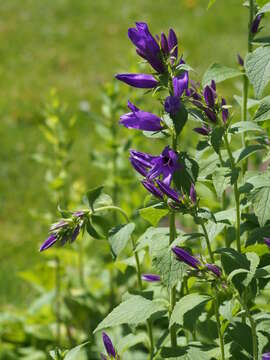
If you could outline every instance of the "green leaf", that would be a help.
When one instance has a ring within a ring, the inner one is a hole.
[[[145,232],[145,233],[141,235],[137,242],[136,250],[139,251],[147,247],[149,248],[150,255],[152,256],[153,252],[157,250],[161,247],[161,248],[165,246],[169,243],[169,228],[167,227],[149,227]]]
[[[259,172],[260,171],[250,172],[252,171],[247,172],[245,178],[247,183],[251,184],[254,188],[266,187],[269,186],[270,182],[270,171],[268,170],[269,171]]]
[[[84,347],[90,342],[87,342],[77,346],[69,351],[68,352],[64,358],[64,360],[86,360],[87,358],[85,352],[83,351],[83,347]]]
[[[256,44],[265,45],[269,45],[270,43],[270,36],[264,36],[266,37],[262,37],[253,39],[252,43]]]
[[[110,244],[112,253],[115,258],[124,250],[127,245],[127,244],[130,239],[133,232],[135,228],[135,224],[133,223],[123,225],[119,225],[113,228],[109,231],[109,235],[108,240]]]
[[[206,72],[203,77],[202,83],[203,87],[210,84],[213,79],[216,83],[219,83],[225,80],[236,77],[242,75],[242,72],[236,69],[227,67],[219,64],[215,63],[210,66]]]
[[[89,190],[86,195],[87,197],[88,203],[92,211],[94,211],[94,205],[95,201],[99,198],[102,192],[104,187],[102,186],[100,186]]]
[[[262,100],[260,105],[258,109],[255,114],[254,119],[254,121],[260,122],[261,121],[270,120],[270,96],[268,96],[263,99]]]
[[[130,297],[129,299],[123,302],[115,308],[113,310],[98,326],[95,330],[94,333],[103,329],[120,325],[127,324],[136,326],[139,324],[144,322],[148,319],[154,314],[165,310],[163,303],[154,300],[154,301],[149,300],[139,295],[135,295]]]
[[[221,167],[219,169],[218,167],[212,177],[213,182],[216,192],[218,198],[221,199],[223,194],[223,193],[230,184],[230,178],[228,175],[229,168]]]
[[[269,2],[263,6],[259,11],[258,13],[261,14],[265,13],[270,12],[270,2]]]
[[[187,121],[188,115],[188,113],[185,107],[182,104],[179,110],[176,114],[172,116],[172,120],[174,125],[175,133],[176,131],[177,136],[181,133]]]
[[[254,210],[255,214],[258,218],[258,219],[260,226],[264,226],[266,223],[270,218],[270,187],[261,187],[263,188],[258,188],[253,190],[250,195],[249,199],[252,203]]]
[[[160,220],[169,213],[169,210],[165,208],[155,206],[151,206],[151,207],[144,208],[139,210],[140,216],[144,219],[148,221],[151,225],[156,226],[157,226]]]
[[[247,325],[239,322],[235,322],[235,323],[230,325],[227,330],[227,333],[231,340],[240,346],[243,350],[247,351],[248,355],[253,353],[252,348],[252,336],[250,327]]]
[[[250,131],[255,131],[262,132],[263,130],[262,128],[253,122],[251,121],[242,121],[233,124],[230,129],[230,132],[235,133],[242,133]]]
[[[129,334],[121,339],[117,344],[116,346],[117,350],[120,354],[122,354],[127,350],[132,347],[140,343],[148,344],[148,338],[146,334],[144,333],[140,333],[138,334]]]
[[[270,47],[260,47],[253,52],[247,55],[245,62],[245,67],[247,75],[255,90],[256,97],[261,97],[264,89],[270,80]]]
[[[211,134],[211,143],[216,153],[218,154],[219,152],[220,147],[222,143],[222,138],[224,134],[225,130],[224,127],[219,126],[215,126]]]
[[[198,317],[202,312],[205,304],[212,299],[210,296],[197,294],[193,293],[195,294],[190,294],[183,297],[177,302],[173,310],[170,321],[170,327],[176,324],[183,326],[186,328],[191,329],[196,326],[196,321]]]
[[[248,98],[247,105],[247,109],[250,109],[260,104],[260,101],[255,99]],[[234,98],[240,106],[241,107],[242,107],[243,101],[242,97],[235,95],[234,94]]]
[[[198,163],[188,155],[185,153],[181,153],[179,156],[179,165],[181,170],[174,173],[173,178],[175,185],[180,192],[183,191],[187,193],[189,193],[191,184],[195,184],[198,176],[199,168]]]
[[[240,163],[243,160],[247,158],[257,152],[263,150],[265,150],[265,146],[263,145],[250,145],[243,149],[242,149],[236,161],[236,163]]]
[[[216,0],[209,0],[208,6],[208,10],[209,9],[215,4]]]

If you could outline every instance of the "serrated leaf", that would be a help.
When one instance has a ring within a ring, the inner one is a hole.
[[[253,52],[248,54],[245,61],[245,67],[247,75],[250,81],[253,86],[255,91],[256,97],[261,97],[264,89],[270,80],[270,47],[260,47]]]
[[[144,219],[148,221],[151,225],[156,226],[158,225],[159,221],[169,213],[169,211],[168,209],[154,206],[150,206],[152,207],[143,208],[139,210],[140,216]]]
[[[216,126],[213,130],[211,134],[211,143],[213,147],[213,148],[218,155],[220,148],[220,147],[222,143],[222,140],[225,130],[223,127]]]
[[[165,246],[169,243],[169,228],[167,227],[149,227],[145,232],[145,233],[141,235],[137,242],[136,250],[139,251],[147,247],[149,248],[150,255],[152,255],[154,251],[157,251],[161,246],[161,248]]]
[[[116,258],[125,248],[127,244],[130,239],[133,232],[135,228],[135,224],[133,223],[123,225],[119,225],[111,229],[109,232],[108,240],[110,244],[113,255]]]
[[[120,325],[125,324],[133,325],[135,326],[146,321],[148,319],[154,314],[165,310],[163,302],[154,301],[148,300],[141,296],[135,295],[137,296],[132,296],[127,300],[123,302],[115,308],[113,310],[98,326],[95,330],[94,333],[103,329]]]
[[[263,121],[270,120],[270,96],[268,96],[263,99],[262,100],[258,109],[255,114],[254,119],[254,121],[261,122],[259,121]]]
[[[249,198],[252,202],[253,207],[255,213],[258,218],[258,219],[260,226],[264,226],[266,223],[270,218],[270,187],[261,187],[263,188],[258,188],[253,190],[250,195]]]
[[[212,299],[210,296],[197,294],[189,294],[181,298],[176,304],[173,310],[170,321],[170,327],[176,324],[183,325],[189,329],[192,329],[193,326],[195,326],[195,322],[199,315],[203,310],[205,304]]]
[[[202,83],[203,87],[210,84],[213,79],[216,83],[222,82],[222,81],[242,75],[242,72],[236,69],[221,65],[217,63],[215,63],[210,66],[206,72],[203,77]]]
[[[216,192],[217,196],[219,199],[222,198],[223,193],[230,184],[230,178],[228,175],[228,168],[220,167],[219,169],[218,167],[212,177],[213,182]]]

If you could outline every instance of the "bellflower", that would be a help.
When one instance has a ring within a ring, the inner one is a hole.
[[[262,360],[270,360],[270,352],[262,354]]]
[[[226,106],[226,102],[224,98],[223,97],[221,102],[222,110],[222,118],[224,123],[226,123],[228,119],[229,115],[229,110],[225,108],[222,107],[225,106]]]
[[[142,276],[141,277],[143,281],[152,282],[158,282],[162,279],[161,278],[159,275],[153,274],[142,274]]]
[[[125,127],[147,131],[158,131],[162,130],[161,121],[161,119],[157,116],[153,114],[148,112],[142,111],[139,109],[129,101],[128,102],[128,106],[131,111],[131,112],[121,116],[120,118],[120,122],[119,123],[125,126]]]
[[[194,184],[191,184],[190,191],[190,198],[193,204],[196,204],[197,200],[197,196]]]
[[[81,226],[79,225],[77,225],[73,232],[71,236],[71,242],[74,242],[78,236],[80,232]]]
[[[253,21],[253,22],[251,26],[251,33],[255,35],[258,32],[260,23],[262,19],[263,15],[264,14],[258,14]]]
[[[270,238],[265,237],[264,240],[265,244],[270,248]]]
[[[208,108],[204,108],[204,111],[208,118],[208,119],[214,123],[218,122],[217,121],[217,117],[214,111]]]
[[[118,355],[117,354],[110,338],[104,331],[102,334],[102,335],[104,347],[105,347],[107,354],[110,358],[113,357],[113,359],[118,359]],[[104,356],[103,354],[102,356]]]
[[[237,59],[238,63],[240,66],[244,66],[244,61],[240,54],[237,54]]]
[[[205,136],[208,136],[211,130],[210,128],[205,125],[201,126],[203,127],[198,128],[194,128],[193,130],[198,133]]]
[[[176,256],[176,259],[183,262],[192,267],[195,269],[198,269],[201,264],[199,260],[191,255],[186,251],[183,249],[176,246],[177,247],[173,247],[172,250]]]
[[[169,30],[168,39],[168,43],[169,51],[172,56],[175,59],[172,59],[172,61],[173,63],[176,58],[177,60],[178,52],[178,42],[177,37],[173,29],[171,29]]]
[[[168,96],[165,100],[164,107],[165,111],[171,115],[173,116],[174,115],[179,111],[181,103],[180,102],[179,98],[175,96]]]
[[[144,180],[141,182],[144,187],[153,195],[158,198],[163,200],[163,194],[155,185],[153,181],[148,180]]]
[[[161,41],[160,39],[161,49],[164,55],[169,55],[169,48],[167,39],[165,34],[162,31],[161,36]]]
[[[55,234],[51,234],[45,241],[41,246],[39,251],[41,252],[48,249],[49,248],[55,244],[55,243],[58,239],[57,240],[57,235]]]
[[[152,163],[154,160],[158,158],[158,156],[153,156],[149,154],[133,150],[130,150],[130,155],[129,159],[134,169],[142,175],[146,177],[149,169],[153,166]]]
[[[183,71],[181,74],[176,77],[174,77],[172,81],[174,93],[174,96],[179,97],[180,97],[183,95],[184,91],[188,89],[189,79],[189,75],[187,71]]]
[[[179,203],[180,202],[179,198],[179,194],[168,185],[166,183],[159,180],[156,180],[156,182],[163,194],[167,195],[166,196]]]
[[[146,88],[150,89],[151,88],[155,88],[158,84],[158,82],[153,75],[145,74],[118,74],[114,77],[119,80],[131,86],[138,88]]]
[[[206,268],[212,272],[212,273],[218,277],[222,277],[221,276],[222,273],[220,268],[214,264],[207,264],[209,263],[205,264]]]
[[[215,86],[213,82],[214,87],[210,86],[207,85],[204,89],[203,91],[203,95],[206,103],[210,108],[214,108],[215,104],[216,95]]]
[[[136,47],[137,54],[149,62],[150,65],[159,73],[163,73],[165,69],[162,60],[161,51],[159,46],[157,42],[150,32],[146,23],[140,22],[136,22],[136,28],[130,28],[128,31],[128,36],[133,43]]]

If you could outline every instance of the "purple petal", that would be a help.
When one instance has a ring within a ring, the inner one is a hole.
[[[84,216],[85,212],[83,211],[79,211],[81,210],[74,212],[72,215],[76,217],[80,217]]]
[[[159,275],[153,274],[142,274],[142,276],[141,277],[143,281],[152,282],[158,282],[162,279],[161,278]]]
[[[141,163],[137,161],[137,160],[130,157],[129,159],[131,163],[131,164],[135,170],[143,176],[146,177],[148,172],[147,171],[143,165],[141,165]]]
[[[127,105],[129,109],[133,112],[139,111],[139,108],[138,108],[132,103],[128,100],[128,104]]]
[[[173,247],[172,250],[176,256],[177,260],[182,261],[188,265],[196,269],[198,269],[199,266],[201,266],[201,264],[199,260],[191,255],[186,251],[184,249],[177,247]]]
[[[168,96],[165,101],[164,106],[165,111],[170,114],[172,115],[176,114],[179,111],[180,107],[180,103],[181,105],[179,98],[174,96]]]
[[[174,96],[179,97],[181,97],[185,90],[188,89],[189,77],[188,73],[189,72],[185,71],[176,77],[174,77],[172,83],[173,83],[174,95]]]
[[[179,194],[178,193],[163,182],[159,180],[156,180],[157,184],[162,192],[167,196],[176,202],[180,202],[179,198]]]
[[[270,238],[265,237],[264,240],[265,244],[270,248]]]
[[[218,277],[220,277],[222,273],[220,268],[214,264],[207,264],[209,263],[205,264],[206,268],[212,272],[212,273]]]
[[[155,163],[156,159],[160,158],[157,156],[153,156],[149,154],[141,152],[134,150],[130,150],[130,157],[135,160],[139,162],[142,165],[149,168]]]
[[[262,354],[262,360],[270,360],[270,352]]]
[[[118,74],[114,77],[119,80],[131,86],[138,88],[153,88],[157,86],[158,85],[158,81],[154,78],[154,76],[147,74]]]
[[[51,234],[45,241],[41,246],[39,252],[40,250],[40,252],[45,250],[49,248],[53,245],[54,245],[57,240],[57,236],[55,234]]]
[[[256,34],[258,32],[259,26],[263,16],[263,14],[260,14],[256,16],[251,26],[251,32],[252,34]]]
[[[167,55],[169,54],[169,51],[168,42],[165,34],[162,31],[161,36],[161,48],[164,54]]]
[[[244,61],[242,57],[241,58],[240,54],[237,54],[237,59],[238,63],[240,66],[244,66]]]
[[[209,119],[211,121],[215,123],[217,122],[217,118],[215,112],[211,110],[208,108],[204,108],[204,111],[207,116]]]
[[[125,127],[147,131],[158,131],[162,130],[161,121],[161,119],[157,116],[151,113],[142,111],[135,106],[133,104],[129,102],[128,105],[132,112],[130,113],[125,114],[120,117],[120,119],[119,123],[125,126]]]
[[[195,203],[196,205],[197,200],[197,196],[194,184],[191,184],[190,191],[190,198],[194,205]]]
[[[229,115],[229,110],[225,108],[222,108],[222,118],[224,123],[226,123],[228,119]],[[224,98],[223,97],[221,103],[222,107],[226,105],[226,102]]]
[[[210,108],[214,108],[215,104],[215,95],[213,90],[212,87],[211,87],[207,85],[204,89],[203,91],[203,95],[206,103]]]
[[[74,230],[71,236],[71,242],[74,242],[78,236],[80,232],[80,226],[78,225]]]
[[[109,356],[113,356],[115,359],[116,355],[116,352],[113,345],[111,340],[109,336],[104,332],[102,334],[104,346],[108,355]]]
[[[168,39],[168,44],[169,50],[172,56],[176,59],[178,55],[178,42],[177,37],[173,29],[171,29],[169,30]]]
[[[163,194],[154,184],[154,183],[148,180],[144,180],[141,182],[144,187],[153,195],[163,200]]]
[[[209,135],[210,131],[210,129],[208,127],[204,126],[200,127],[202,128],[193,128],[193,132],[194,131],[202,135],[207,136]]]

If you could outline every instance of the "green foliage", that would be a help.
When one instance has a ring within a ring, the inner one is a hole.
[[[239,76],[242,74],[239,70],[218,64],[219,63],[213,63],[207,70],[203,77],[202,81],[202,85],[205,86],[210,84],[213,79],[216,83],[218,83]]]
[[[128,243],[130,239],[135,228],[135,224],[134,223],[130,223],[130,224],[123,225],[119,225],[111,229],[109,232],[108,240],[110,244],[112,253],[115,258],[124,250]]]

